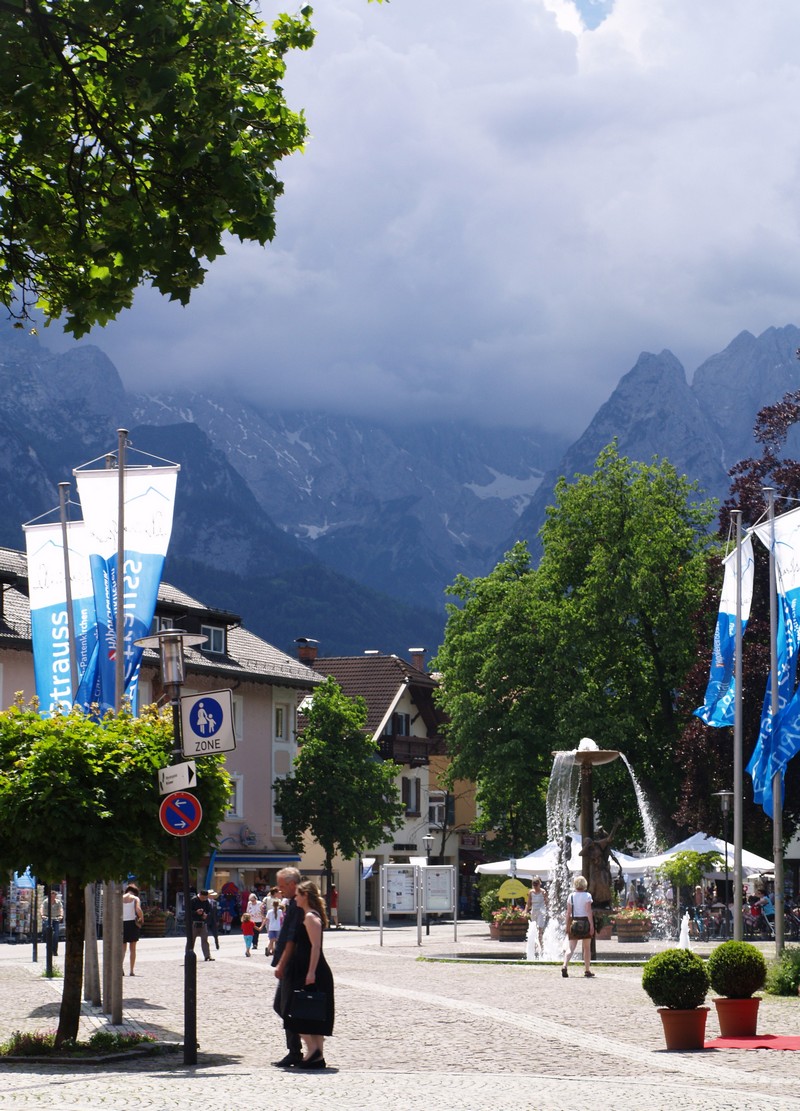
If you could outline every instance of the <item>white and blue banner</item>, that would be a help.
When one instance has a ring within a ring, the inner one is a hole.
[[[75,659],[78,683],[83,679],[97,642],[97,627],[88,548],[88,534],[81,521],[67,523],[68,558],[75,644],[71,644],[68,613],[62,526],[60,522],[23,526],[26,544],[35,684],[41,715],[47,718],[56,712],[70,710],[77,694],[72,685],[71,652]]]
[[[709,680],[702,706],[693,712],[708,725],[718,727],[732,726],[734,722],[735,692],[735,650],[738,552],[734,549],[724,560],[724,578],[715,632]],[[741,543],[741,613],[742,635],[749,619],[753,596],[754,564],[752,538],[748,534]]]
[[[164,562],[172,529],[178,465],[162,467],[126,467],[124,471],[124,555],[122,568],[118,567],[118,523],[119,471],[111,469],[74,471],[86,526],[91,537],[90,562],[97,615],[98,636],[95,677],[88,675],[79,693],[82,704],[98,703],[101,714],[115,708],[117,632],[117,597],[121,603],[123,627],[124,695],[130,702],[134,715],[138,709],[137,687],[142,650],[133,642],[150,634]]]
[[[774,550],[779,608],[779,621],[777,645],[778,710],[773,721],[771,701],[771,683],[767,684],[759,736],[747,770],[753,781],[754,800],[772,818],[772,779],[779,772],[782,778],[787,761],[800,750],[800,710],[796,689],[798,650],[800,646],[800,508],[774,518],[775,546]],[[768,550],[772,543],[772,526],[767,522],[754,530]]]

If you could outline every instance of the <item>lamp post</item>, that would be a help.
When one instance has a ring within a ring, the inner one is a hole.
[[[425,848],[426,858],[426,866],[430,866],[431,850],[434,839],[431,833],[423,836],[422,840]],[[430,935],[430,915],[426,907],[426,936]],[[427,879],[423,886],[423,895],[427,903]]]
[[[729,875],[728,852],[728,823],[731,804],[734,797],[734,792],[728,789],[712,793],[719,799],[723,820],[723,833],[725,844],[725,876],[724,937],[729,938],[729,900],[728,879]]]
[[[170,629],[136,641],[137,647],[158,649],[160,653],[163,686],[170,698],[172,709],[173,733],[173,760],[177,762],[183,759],[181,736],[180,690],[184,682],[184,647],[205,644],[207,639],[204,635],[190,634],[180,630]],[[191,917],[189,912],[191,895],[189,869],[188,839],[184,836],[180,838],[186,943],[184,962],[184,1064],[193,1065],[197,1063],[197,1023],[196,956],[193,946],[193,930]]]

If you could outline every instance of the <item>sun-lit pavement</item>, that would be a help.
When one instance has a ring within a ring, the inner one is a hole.
[[[197,1104],[222,1109],[257,1101],[266,1107],[464,1111],[506,1107],[568,1109],[584,1106],[644,1108],[800,1108],[800,1054],[791,1052],[721,1051],[666,1053],[659,1018],[641,987],[639,968],[597,964],[595,979],[585,980],[577,963],[566,981],[554,965],[433,962],[417,958],[478,953],[508,956],[524,946],[490,941],[484,923],[460,923],[455,943],[452,924],[435,924],[419,948],[414,926],[392,926],[380,947],[377,927],[327,932],[324,945],[337,981],[337,1032],[326,1044],[327,1071],[306,1074],[270,1067],[284,1052],[282,1029],[271,1007],[275,981],[262,949],[247,961],[240,936],[221,937],[215,963],[197,963],[199,1064],[186,1068],[180,1054],[109,1067],[0,1064],[0,1104],[4,1109],[132,1107],[168,1111]],[[183,1028],[183,940],[173,938],[140,942],[136,978],[125,977],[125,1021],[169,1040],[181,1040]],[[54,1029],[62,981],[42,979],[43,949],[37,966],[31,962],[31,946],[0,945],[0,1038],[17,1030]],[[760,1032],[800,1034],[800,1000],[767,998],[762,1002]],[[618,942],[599,943],[601,953],[618,955]],[[707,1036],[718,1033],[714,1009],[709,1012]]]

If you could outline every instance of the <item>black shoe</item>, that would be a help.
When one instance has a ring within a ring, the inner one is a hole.
[[[282,1068],[288,1068],[295,1067],[302,1063],[302,1057],[293,1053],[289,1053],[279,1061],[272,1062],[273,1067]]]
[[[320,1051],[317,1051],[308,1058],[300,1061],[295,1067],[301,1069],[322,1069],[326,1068],[326,1062]]]
[[[564,978],[568,978],[568,973],[567,969],[562,967],[561,972],[562,977]]]
[[[216,959],[212,957],[207,957],[203,959],[207,962],[209,961],[213,961],[212,962]]]

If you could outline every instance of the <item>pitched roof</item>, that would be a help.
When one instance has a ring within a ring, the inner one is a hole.
[[[429,737],[437,736],[443,716],[433,702],[432,693],[437,687],[436,680],[395,655],[370,654],[361,656],[316,658],[313,669],[325,676],[333,676],[348,698],[363,697],[367,706],[367,728],[374,735],[382,725],[387,713],[394,705],[400,693],[406,686],[425,723]]]
[[[201,618],[209,617],[226,626],[226,651],[224,655],[209,653],[200,648],[185,648],[186,670],[240,681],[267,682],[308,690],[319,684],[323,679],[318,673],[242,627],[238,615],[209,607],[168,583],[159,586],[157,612],[175,613],[175,607]],[[0,547],[0,588],[2,592],[2,607],[0,611],[0,645],[31,651],[31,628],[27,576],[27,562],[25,553]],[[145,656],[148,664],[156,664],[159,653],[146,649]]]

